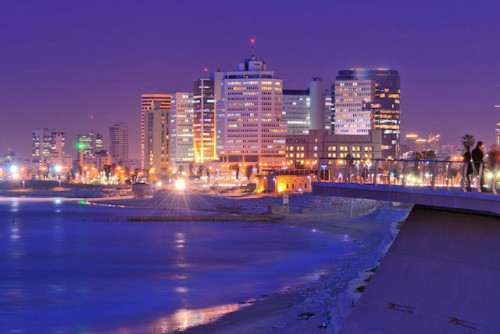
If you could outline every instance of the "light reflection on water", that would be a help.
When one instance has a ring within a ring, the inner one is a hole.
[[[237,304],[230,304],[222,305],[201,309],[181,309],[172,315],[167,317],[163,317],[156,321],[154,328],[152,328],[152,332],[160,334],[166,334],[174,330],[184,330],[190,327],[209,323],[214,321],[226,314],[238,310],[242,305],[235,303]]]
[[[0,199],[0,217],[9,224],[0,224],[0,322],[0,332],[36,333],[42,323],[47,332],[60,332],[125,333],[150,332],[166,333],[171,330],[206,323],[240,307],[238,302],[292,287],[298,280],[314,280],[313,274],[327,262],[326,258],[332,256],[330,241],[319,233],[273,225],[234,222],[129,223],[123,218],[129,215],[158,214],[153,211],[88,205],[79,205],[76,200],[48,199],[37,201],[30,199]],[[121,217],[117,221],[108,217]]]

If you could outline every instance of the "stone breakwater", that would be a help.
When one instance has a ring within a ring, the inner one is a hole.
[[[267,213],[270,206],[279,206],[283,205],[283,196],[227,196],[187,193],[182,196],[164,192],[159,192],[150,200],[160,207],[166,209],[173,209],[184,208],[193,210],[212,211],[242,214],[262,214]],[[364,216],[373,212],[379,207],[379,202],[371,200],[355,199],[348,199],[336,197],[313,196],[311,193],[289,195],[289,207],[290,213],[309,213],[350,212],[355,216]]]

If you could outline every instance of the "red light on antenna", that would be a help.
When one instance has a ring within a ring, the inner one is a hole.
[[[255,41],[255,39],[253,38],[249,40],[252,42],[250,43],[254,43]]]
[[[207,72],[208,70],[208,68],[204,68],[204,71]]]
[[[93,119],[95,117],[92,115],[91,114],[90,119]]]

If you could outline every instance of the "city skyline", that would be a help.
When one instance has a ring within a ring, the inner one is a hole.
[[[464,2],[451,8],[443,4],[396,5],[385,9],[366,2],[358,4],[319,2],[309,5],[297,2],[267,3],[268,13],[257,16],[238,14],[245,4],[223,2],[217,9],[201,3],[196,7],[176,3],[168,4],[153,3],[147,6],[129,3],[116,8],[110,4],[52,4],[41,6],[34,2],[2,4],[0,13],[2,37],[1,44],[8,52],[2,52],[0,69],[4,79],[0,85],[0,110],[9,121],[0,124],[0,152],[5,154],[9,147],[23,157],[30,157],[32,129],[40,126],[59,129],[70,139],[79,133],[91,130],[89,116],[94,115],[95,132],[106,133],[108,127],[120,121],[130,124],[130,154],[133,159],[140,157],[140,106],[138,102],[141,94],[191,91],[193,80],[203,76],[203,69],[232,71],[237,61],[250,55],[249,38],[256,38],[256,56],[264,59],[283,81],[283,89],[300,89],[314,76],[322,77],[326,87],[331,86],[337,71],[348,68],[392,68],[400,71],[402,91],[402,133],[417,132],[436,132],[442,134],[442,142],[456,144],[464,133],[470,133],[488,143],[494,143],[499,111],[492,106],[500,101],[499,56],[500,48],[494,43],[499,30],[494,13],[499,9],[499,4],[481,3],[473,6]],[[207,33],[217,37],[195,36],[194,31],[201,26],[208,26]],[[359,11],[356,22],[343,12]],[[282,12],[286,5],[294,5],[294,12]],[[155,20],[169,12],[169,22]],[[179,21],[189,10],[191,14],[185,23]],[[200,55],[192,52],[199,46],[206,50]],[[190,37],[194,43],[177,44]],[[67,149],[70,155],[72,142],[68,139]],[[380,29],[369,29],[378,24]]]

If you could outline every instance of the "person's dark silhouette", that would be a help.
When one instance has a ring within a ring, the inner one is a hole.
[[[484,187],[484,169],[483,162],[484,154],[482,150],[483,144],[483,142],[479,141],[476,147],[472,152],[471,156],[474,164],[475,171],[479,178],[480,186],[482,192],[487,191]]]
[[[469,146],[465,146],[466,151],[463,156],[463,162],[468,164],[467,165],[465,173],[466,188],[468,192],[472,192],[471,185],[471,176],[473,173],[473,169],[471,161],[472,161],[472,157]]]

